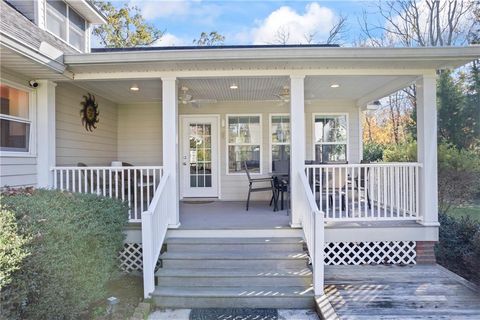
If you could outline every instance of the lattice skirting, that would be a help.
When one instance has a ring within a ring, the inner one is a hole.
[[[133,272],[143,272],[142,249],[142,243],[124,243],[124,249],[119,253],[118,258],[120,262],[120,269],[123,271],[128,273]],[[160,259],[157,263],[156,271],[161,265]]]
[[[373,242],[330,242],[325,244],[325,265],[350,265],[373,264],[416,264],[416,241],[375,241]]]

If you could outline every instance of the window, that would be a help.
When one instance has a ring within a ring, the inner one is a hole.
[[[0,105],[0,131],[1,135],[0,140],[0,151],[29,152],[31,122],[29,118],[29,93],[0,83],[1,98]]]
[[[327,163],[332,162],[347,162],[347,137],[348,133],[347,122],[347,117],[346,113],[341,115],[314,115],[314,146],[315,160],[318,161]]]
[[[270,132],[271,154],[271,167],[272,171],[276,170],[274,163],[277,161],[289,161],[290,157],[290,115],[271,115],[270,122]]]
[[[260,173],[261,155],[261,116],[257,115],[235,115],[233,116],[227,116],[228,128],[227,135],[228,163],[228,173],[232,174],[242,172],[244,169],[244,161],[246,161],[250,172],[256,173]]]
[[[85,35],[86,25],[85,20],[63,1],[47,0],[47,6],[46,25],[48,30],[60,38],[81,51],[85,51]]]

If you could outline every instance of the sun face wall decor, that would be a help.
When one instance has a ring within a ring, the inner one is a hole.
[[[85,127],[86,130],[91,132],[96,129],[96,125],[99,121],[98,116],[99,116],[98,105],[95,100],[95,96],[89,93],[87,97],[86,95],[83,96],[84,100],[80,103],[82,107],[80,111],[80,115],[82,116],[82,123]]]

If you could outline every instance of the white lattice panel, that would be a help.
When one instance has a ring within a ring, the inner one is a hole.
[[[139,243],[124,243],[124,248],[119,254],[120,266],[121,270],[126,272],[141,271],[143,270],[142,254],[142,245]]]
[[[141,243],[124,243],[124,248],[119,254],[118,258],[120,261],[120,270],[127,272],[143,272],[143,264],[142,247]],[[160,267],[161,263],[159,259],[159,261],[157,261],[156,270]]]
[[[415,249],[416,245],[415,241],[377,241],[373,242],[331,242],[325,244],[325,265],[350,265],[373,264],[416,264],[416,253]]]

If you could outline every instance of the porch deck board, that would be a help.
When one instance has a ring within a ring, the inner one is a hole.
[[[272,207],[269,206],[268,202],[251,202],[249,211],[245,210],[245,201],[208,201],[204,202],[198,201],[193,202],[185,201],[180,201],[180,218],[181,224],[180,229],[196,230],[200,229],[204,230],[215,229],[267,229],[290,228],[289,223],[289,217],[286,210],[274,212]]]
[[[422,318],[443,319],[480,319],[480,293],[477,288],[449,271],[437,265],[381,266],[325,266],[325,292],[333,307],[341,319],[418,319]]]

